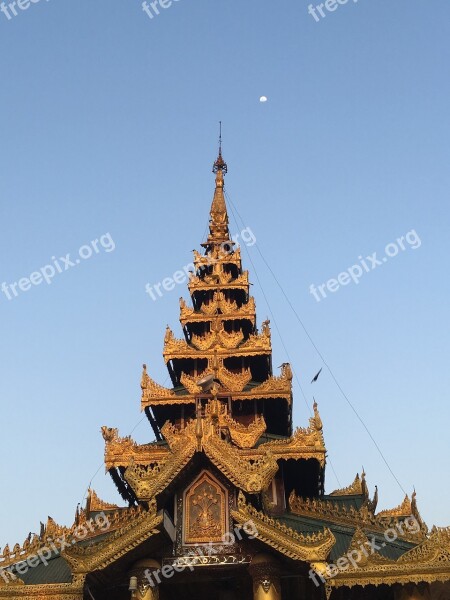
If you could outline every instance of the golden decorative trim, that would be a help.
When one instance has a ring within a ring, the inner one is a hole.
[[[233,519],[237,522],[238,526],[243,527],[246,522],[251,521],[253,522],[258,533],[258,539],[264,542],[273,548],[286,556],[295,560],[311,562],[326,560],[336,541],[335,537],[329,529],[325,528],[323,532],[307,536],[301,534],[258,511],[252,506],[246,503],[244,495],[240,491],[238,499],[238,509],[231,512]]]
[[[41,524],[41,528],[40,535],[34,534],[29,535],[22,545],[16,543],[11,551],[9,544],[4,547],[3,551],[0,550],[0,568],[4,568],[25,560],[29,556],[34,554],[41,548],[48,546],[49,542],[54,539],[59,537],[71,535],[75,527],[73,525],[71,528],[59,525],[49,516],[45,526]]]
[[[376,585],[392,585],[396,584],[446,582],[450,581],[450,528],[445,529],[435,529],[421,544],[402,555],[398,560],[389,560],[376,553],[369,552],[369,556],[362,559],[356,567],[351,564],[345,571],[341,571],[333,578],[326,581],[331,588]],[[360,543],[366,543],[366,548],[370,549],[370,542],[361,530],[357,530],[352,541],[352,548],[360,549]]]
[[[195,396],[201,393],[201,387],[195,382],[200,379],[204,375],[200,375],[196,378],[193,377],[187,374],[183,373],[180,378],[181,383],[186,389],[189,393]]]
[[[256,350],[267,353],[271,353],[272,350],[271,345],[271,337],[270,330],[268,327],[263,329],[261,334],[251,334],[247,340],[239,347],[239,350],[250,350],[252,353]]]
[[[313,458],[319,461],[320,465],[324,468],[326,460],[326,451],[322,428],[322,423],[317,408],[317,403],[314,406],[315,415],[310,420],[310,424],[309,428],[297,428],[292,437],[284,440],[271,441],[261,445],[259,449],[263,451],[267,449],[271,451],[277,458],[284,459],[294,458],[295,459],[306,459]]]
[[[166,363],[171,360],[178,358],[207,358],[211,359],[216,355],[226,357],[230,357],[230,348],[224,345],[225,336],[223,337],[222,344],[212,349],[208,344],[208,348],[203,349],[199,349],[190,344],[185,340],[175,338],[171,329],[168,327],[166,332],[163,355]],[[259,335],[253,334],[245,341],[231,351],[233,356],[255,356],[271,354],[271,345],[270,332],[264,331]],[[199,344],[199,339],[196,335],[196,343]]]
[[[151,501],[148,512],[141,507],[134,509],[133,519],[129,518],[127,523],[105,539],[95,544],[86,546],[75,545],[63,551],[62,555],[69,564],[74,573],[88,573],[98,570],[103,569],[146,541],[152,536],[160,533],[159,527],[163,521],[163,515],[156,512],[156,502]]]
[[[357,473],[356,477],[351,485],[345,488],[336,490],[331,493],[330,496],[345,496],[364,495],[363,481],[360,477],[359,473]]]
[[[89,512],[93,512],[112,511],[120,509],[116,504],[106,502],[99,498],[98,494],[94,490],[89,488],[88,493]]]
[[[241,392],[252,379],[252,375],[250,369],[244,369],[238,373],[234,373],[228,370],[224,365],[223,360],[219,360],[219,367],[217,377],[225,387],[227,389],[233,392]]]
[[[228,350],[233,350],[243,341],[244,337],[242,331],[227,333],[223,328],[223,322],[222,327],[217,331],[212,331],[201,336],[196,335],[192,335],[191,342],[198,350],[207,350],[218,347],[227,349]]]
[[[170,455],[168,449],[156,444],[139,445],[128,436],[120,439],[117,428],[108,428],[104,426],[102,429],[102,433],[105,440],[105,466],[106,470],[118,467],[126,467],[132,460],[137,464],[147,464],[164,460]]]
[[[383,534],[389,529],[394,529],[397,533],[400,539],[413,543],[420,543],[426,536],[427,530],[422,527],[419,532],[413,533],[404,527],[400,527],[400,523],[403,523],[403,519],[379,517],[381,515],[375,515],[368,509],[368,503],[363,504],[359,511],[352,506],[348,508],[344,505],[318,499],[306,499],[298,497],[293,490],[288,500],[290,509],[293,514],[314,519],[328,521],[334,524],[355,527],[363,527],[368,530]]]
[[[203,304],[201,308],[197,311],[187,306],[183,299],[179,299],[181,308],[180,315],[180,321],[183,327],[188,323],[201,322],[210,322],[213,318],[217,318],[222,321],[237,320],[249,320],[254,326],[256,322],[256,311],[254,298],[250,297],[249,302],[238,308],[236,302],[223,302],[221,306],[213,302],[207,304]]]
[[[125,478],[130,485],[140,501],[147,501],[153,498],[161,492],[173,480],[192,457],[196,450],[196,442],[192,437],[184,436],[184,443],[181,447],[177,446],[177,451],[173,453],[169,453],[167,459],[163,461],[144,465],[140,465],[133,462],[128,466],[124,474]]]
[[[271,396],[274,394],[282,394],[291,398],[292,394],[292,371],[290,366],[287,362],[282,365],[282,371],[280,376],[272,376],[258,386],[252,389],[252,393],[257,394],[261,397],[278,397],[280,396]],[[265,394],[265,396],[260,395]]]
[[[147,367],[144,363],[143,368],[143,372],[141,380],[141,387],[147,398],[148,397],[170,398],[176,396],[173,390],[164,387],[155,382],[153,379],[151,379],[147,372]],[[174,337],[169,327],[168,329],[171,334],[171,339]]]
[[[83,595],[85,575],[78,575],[73,577],[72,583],[49,584],[29,585],[25,585],[19,579],[11,582],[7,583],[0,578],[0,598],[7,598],[15,600],[23,599],[26,600],[83,600]]]
[[[278,464],[270,452],[262,452],[259,457],[255,457],[250,459],[244,456],[238,449],[234,448],[214,434],[205,439],[203,446],[205,453],[214,465],[218,467],[225,476],[235,485],[241,489],[249,493],[258,493],[267,489],[278,470]]]
[[[146,465],[139,465],[132,463],[127,467],[124,476],[140,500],[145,501],[158,495],[176,476],[192,457],[196,451],[204,451],[206,455],[233,484],[250,493],[259,493],[267,488],[278,470],[278,465],[270,450],[264,449],[248,456],[241,450],[232,446],[219,437],[212,413],[208,412],[205,418],[189,421],[182,430],[167,422],[163,427],[161,431],[168,443],[171,451],[167,460]]]
[[[379,512],[378,515],[380,517],[406,517],[412,515],[412,505],[408,495],[406,495],[402,503],[397,507],[393,509],[384,510]]]
[[[289,405],[293,399],[291,393],[284,390],[279,390],[273,389],[273,392],[261,391],[258,386],[254,388],[240,392],[235,392],[231,394],[231,399],[233,402],[238,401],[248,401],[271,398],[276,399],[284,399]],[[141,407],[143,411],[147,406],[195,404],[196,399],[194,394],[184,394],[171,399],[163,398],[155,398],[147,399],[145,398],[141,400]]]
[[[223,537],[227,531],[227,491],[209,472],[205,471],[191,485],[186,491],[183,497],[183,544],[223,543]]]
[[[244,271],[236,279],[228,279],[225,274],[216,273],[218,274],[215,276],[209,276],[202,279],[197,276],[191,274],[191,276],[188,284],[188,288],[191,295],[197,291],[225,290],[240,289],[248,292],[249,286],[249,275],[248,271]]]
[[[263,416],[256,416],[255,420],[247,427],[233,420],[228,414],[223,417],[223,425],[227,426],[232,440],[235,444],[241,448],[253,448],[256,443],[266,430],[267,426]]]
[[[230,241],[228,226],[229,221],[224,194],[224,176],[227,171],[227,166],[223,159],[220,150],[219,156],[214,165],[213,170],[216,175],[216,184],[213,201],[211,206],[210,215],[210,223],[209,225],[210,233],[206,244],[201,245],[212,247],[218,245],[221,249],[224,242]]]
[[[237,266],[240,271],[241,269],[242,261],[241,252],[239,247],[230,252],[227,252],[223,249],[219,247],[215,247],[207,254],[201,254],[196,250],[193,251],[194,259],[194,265],[197,271],[199,269],[201,270],[216,263],[233,264]]]
[[[206,370],[198,375],[198,378],[215,373],[215,366],[216,364],[217,377],[224,385],[226,390],[234,392],[231,396],[232,401],[264,399],[269,398],[277,398],[284,399],[290,404],[292,400],[292,372],[287,362],[283,367],[281,375],[269,377],[266,381],[246,391],[241,391],[249,381],[244,384],[244,381],[249,378],[249,373],[247,369],[238,374],[231,373],[224,367],[222,358],[215,358],[214,354],[208,358],[208,366]],[[148,406],[157,405],[195,404],[195,398],[199,391],[196,383],[196,379],[189,375],[183,374],[180,380],[190,394],[181,394],[168,398],[164,396],[159,396],[149,397],[146,390],[142,397],[141,404],[142,411]]]

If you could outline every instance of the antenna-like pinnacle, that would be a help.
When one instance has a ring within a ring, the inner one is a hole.
[[[227,163],[223,160],[222,153],[222,123],[220,120],[219,125],[219,152],[218,157],[213,166],[213,171],[216,175],[221,170],[224,176],[227,172],[228,168],[227,167]]]

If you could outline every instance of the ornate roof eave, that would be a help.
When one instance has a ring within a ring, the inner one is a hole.
[[[220,281],[213,278],[209,279],[201,279],[195,275],[191,275],[188,285],[188,288],[191,295],[197,291],[217,291],[239,289],[246,291],[248,294],[250,284],[248,271],[245,271],[236,278],[228,281],[224,280]]]
[[[208,323],[216,318],[223,322],[228,321],[237,321],[235,320],[249,321],[253,327],[256,325],[256,312],[249,310],[239,310],[234,313],[226,314],[222,314],[214,316],[208,315],[202,312],[197,312],[193,311],[189,316],[183,317],[185,316],[180,317],[180,322],[183,327],[192,323]],[[243,305],[243,309],[245,309],[247,305]]]
[[[197,450],[195,436],[183,436],[183,444],[178,445],[175,451],[169,453],[167,459],[160,461],[153,460],[149,465],[142,465],[131,462],[127,467],[124,474],[126,480],[133,490],[139,500],[144,501],[149,501],[154,498],[164,490],[175,478],[189,462],[192,458]]]
[[[350,564],[345,571],[338,571],[335,576],[326,581],[330,589],[343,587],[391,585],[396,584],[446,582],[450,581],[450,528],[445,529],[437,529],[419,545],[403,554],[398,560],[386,559],[376,552],[367,557],[359,551],[360,559],[356,567]],[[355,533],[350,549],[354,547],[357,552],[363,543],[368,549],[372,545],[360,528]],[[315,570],[322,571],[323,565],[313,564]]]
[[[34,535],[31,539],[27,538],[21,547],[18,543],[10,550],[8,544],[0,553],[0,569],[4,570],[13,565],[24,562],[30,557],[35,556],[42,549],[51,547],[52,542],[62,538],[72,545],[72,542],[77,542],[79,538],[75,534],[78,528],[84,525],[89,520],[90,516],[87,511],[88,501],[86,504],[86,510],[77,511],[76,518],[72,526],[68,527],[58,525],[52,518],[48,518],[46,526],[42,527],[41,535]],[[134,521],[141,508],[136,508],[119,508],[114,511],[108,511],[107,520],[107,533],[111,534],[126,527]],[[86,527],[87,531],[87,535],[83,538],[83,542],[95,543],[95,538],[100,535],[103,536],[105,531],[90,527]],[[91,513],[96,511],[91,508]]]
[[[260,452],[258,458],[254,457],[248,458],[240,451],[219,438],[218,436],[213,435],[206,438],[203,443],[204,452],[211,461],[234,485],[248,493],[259,493],[267,489],[279,468],[274,456],[269,452],[264,451]]]
[[[175,478],[189,462],[196,452],[202,451],[210,460],[237,487],[249,493],[259,493],[267,488],[278,470],[278,464],[270,452],[264,450],[255,455],[248,456],[245,452],[221,440],[217,434],[210,418],[201,419],[201,433],[199,437],[197,420],[190,421],[183,430],[179,430],[169,423],[165,424],[161,431],[171,448],[171,452],[168,459],[151,467],[132,463],[127,467],[124,476],[138,498],[142,501],[147,501],[161,493]]]
[[[284,440],[276,440],[262,444],[259,448],[268,450],[281,459],[287,459],[291,458],[298,459],[306,459],[313,458],[319,461],[320,465],[324,468],[326,461],[326,450],[323,432],[322,422],[315,402],[314,407],[315,415],[310,420],[310,426],[307,428],[297,428],[292,437]]]
[[[250,297],[248,303],[244,304],[239,308],[237,303],[226,299],[222,292],[215,292],[212,300],[207,304],[203,304],[199,311],[195,311],[194,308],[188,307],[183,298],[180,298],[180,322],[184,325],[185,323],[197,321],[210,321],[217,320],[222,321],[231,319],[236,320],[242,320],[247,319],[256,322],[256,307],[254,297]]]
[[[85,575],[76,575],[71,583],[58,583],[30,585],[25,585],[20,578],[7,582],[0,578],[0,598],[15,600],[22,598],[25,600],[41,600],[45,598],[47,600],[77,600],[83,598]]]
[[[340,505],[329,500],[311,499],[298,497],[293,490],[289,498],[289,506],[292,513],[299,516],[328,522],[332,524],[354,527],[354,528],[363,527],[368,531],[383,534],[389,529],[396,531],[399,539],[416,544],[422,542],[426,536],[426,532],[422,527],[417,531],[412,532],[412,528],[404,528],[404,520],[395,518],[381,518],[370,511],[365,504],[359,510],[352,506],[348,508],[344,505]]]
[[[110,503],[103,501],[93,489],[89,488],[88,492],[89,512],[91,513],[95,512],[110,511],[114,511],[119,510],[119,506],[115,504]]]
[[[138,464],[149,464],[166,460],[170,455],[170,451],[166,448],[156,444],[139,445],[135,442],[129,436],[124,438],[119,437],[117,429],[111,428],[103,427],[102,432],[105,442],[105,467],[107,471],[112,468],[121,467],[125,467],[132,461]]]
[[[364,478],[364,473],[362,479],[359,474],[358,472],[352,484],[344,488],[333,491],[329,496],[365,496],[366,491],[364,483],[365,479]]]
[[[257,538],[282,554],[294,560],[310,562],[326,560],[336,541],[334,536],[329,529],[325,528],[323,532],[307,536],[301,534],[258,511],[246,502],[244,495],[240,493],[238,499],[238,508],[231,511],[232,517],[239,526],[243,526],[247,521],[253,521],[257,533]]]
[[[292,401],[292,381],[281,376],[279,377],[269,377],[267,381],[250,389],[240,391],[223,389],[222,393],[231,395],[231,401],[242,401],[264,399],[283,399],[290,405]],[[149,406],[187,404],[195,404],[198,391],[193,387],[196,385],[195,381],[187,376],[182,376],[182,383],[192,389],[190,394],[176,394],[176,393],[160,395],[152,389],[144,389],[142,394],[141,405],[142,410]],[[223,380],[223,372],[219,369],[218,378]],[[213,369],[208,369],[202,376],[212,373]],[[242,376],[246,376],[244,371]]]
[[[242,265],[242,260],[240,247],[238,247],[231,251],[225,252],[220,248],[215,248],[210,254],[200,254],[197,250],[193,250],[194,258],[193,263],[196,269],[203,269],[206,267],[212,266],[216,264],[235,264],[240,270]]]
[[[164,358],[166,365],[170,360],[179,359],[206,359],[213,358],[215,355],[226,358],[230,356],[230,350],[226,348],[218,348],[207,350],[199,350],[187,347],[184,349],[176,350],[172,352],[168,351],[164,351]],[[271,354],[271,349],[269,345],[267,348],[261,348],[246,346],[243,345],[232,351],[233,356],[246,356],[250,357],[257,356],[266,356]]]
[[[244,335],[242,331],[232,332],[230,333],[225,331],[223,327],[216,331],[211,331],[201,336],[193,334],[191,338],[191,343],[194,348],[201,351],[209,350],[213,348],[220,348],[226,350],[229,354],[229,351],[234,350],[244,341]]]
[[[140,507],[135,509],[133,518],[105,539],[95,544],[86,546],[75,545],[64,550],[62,555],[70,565],[72,572],[76,574],[80,573],[84,574],[105,568],[153,536],[161,533],[159,528],[163,521],[163,513],[157,513],[156,502],[151,502],[148,511]]]
[[[204,358],[213,360],[216,356],[225,358],[230,356],[230,348],[223,346],[215,346],[204,350],[198,349],[188,344],[184,339],[176,339],[169,327],[166,333],[163,355],[166,363],[174,359],[186,359],[190,358],[195,359]],[[251,334],[248,339],[232,350],[233,356],[259,356],[270,355],[272,351],[270,334],[264,331],[260,334]]]
[[[408,495],[406,495],[402,503],[398,506],[396,508],[380,511],[377,516],[380,517],[404,517],[408,516],[412,514],[412,504],[410,499]]]
[[[292,395],[289,393],[281,391],[274,391],[269,394],[266,392],[259,392],[257,387],[256,389],[236,393],[232,392],[228,392],[233,402],[240,401],[249,401],[263,399],[278,399],[285,400],[288,405],[290,405],[292,401]],[[143,410],[148,407],[156,406],[171,405],[195,404],[196,399],[195,395],[189,394],[175,396],[170,398],[162,397],[152,397],[148,398],[144,396],[141,401],[141,409]]]
[[[223,424],[227,427],[233,442],[239,447],[243,449],[250,449],[254,447],[257,442],[267,429],[267,426],[263,416],[256,416],[255,420],[250,425],[246,427],[232,419],[228,414],[223,417]]]

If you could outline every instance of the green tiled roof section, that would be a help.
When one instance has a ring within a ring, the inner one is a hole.
[[[72,579],[71,571],[65,559],[58,554],[51,557],[46,566],[42,561],[36,567],[30,567],[25,574],[16,574],[27,585],[31,585],[61,583],[70,583]]]
[[[22,574],[18,573],[16,569],[12,566],[12,572],[16,574],[26,585],[31,585],[59,583],[70,583],[72,579],[71,571],[67,562],[59,553],[53,553],[53,555],[47,560],[48,564],[41,562],[35,567],[29,567],[26,573]],[[104,532],[94,538],[79,541],[77,545],[83,547],[98,543],[108,538],[112,534],[109,532]]]
[[[321,500],[331,502],[334,504],[338,504],[339,506],[344,507],[348,510],[352,507],[358,510],[360,509],[365,500],[364,495],[340,496],[334,496],[326,495],[321,498]]]
[[[298,532],[307,535],[324,531],[324,527],[328,527],[333,533],[336,539],[336,543],[331,552],[330,560],[334,561],[346,554],[348,550],[356,528],[337,525],[332,523],[321,520],[316,520],[306,517],[289,514],[277,518],[277,520]],[[370,533],[365,530],[370,541],[374,535],[376,540],[376,544],[382,547],[378,551],[381,555],[392,560],[396,560],[414,546],[412,544],[398,540],[395,542],[387,542],[382,535],[375,533]],[[370,553],[370,547],[368,546],[368,550]]]

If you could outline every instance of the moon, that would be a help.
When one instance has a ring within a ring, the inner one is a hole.
[[[265,96],[261,96],[260,98],[260,102],[263,103],[267,102],[268,98]]]

